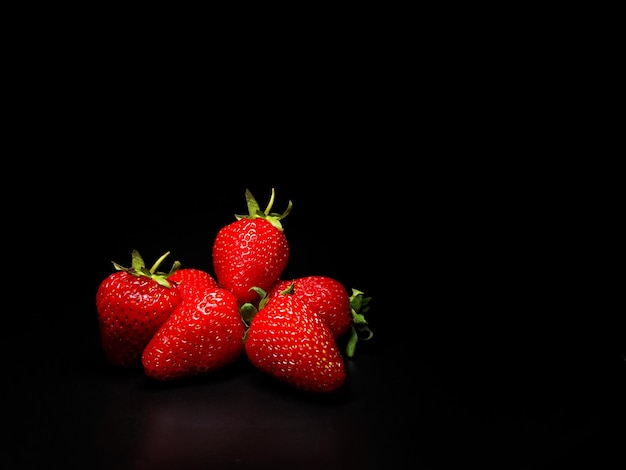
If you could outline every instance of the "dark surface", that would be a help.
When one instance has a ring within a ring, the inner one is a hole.
[[[89,176],[58,180],[31,211],[33,220],[46,213],[48,222],[38,224],[39,243],[31,247],[42,271],[63,270],[45,285],[46,300],[30,300],[32,311],[20,321],[20,327],[3,329],[2,341],[28,345],[11,364],[5,406],[11,417],[9,450],[14,468],[168,469],[293,468],[309,469],[450,468],[546,469],[569,468],[620,468],[625,380],[622,336],[608,325],[580,251],[576,251],[578,218],[569,217],[579,200],[553,196],[548,179],[535,180],[531,198],[526,190],[529,180],[500,173],[498,183],[485,173],[449,164],[404,166],[391,160],[368,166],[360,159],[323,158],[299,160],[282,148],[281,156],[250,163],[227,151],[184,158],[185,147],[167,164],[153,164],[140,158],[97,160]],[[120,371],[106,364],[100,348],[95,307],[96,286],[112,271],[111,260],[126,265],[134,248],[150,263],[167,250],[185,266],[211,270],[210,248],[217,229],[245,210],[244,190],[249,187],[264,208],[271,188],[276,188],[275,210],[281,212],[290,198],[295,206],[283,224],[293,251],[284,277],[318,274],[331,276],[373,297],[369,319],[375,338],[358,346],[356,357],[348,361],[347,388],[331,396],[306,395],[278,384],[254,370],[244,358],[225,370],[192,380],[163,384],[148,380],[138,367]],[[225,157],[231,160],[227,168],[212,167],[211,160]]]

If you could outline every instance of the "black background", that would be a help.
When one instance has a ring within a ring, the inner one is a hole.
[[[166,81],[161,60],[109,59],[110,68],[84,54],[78,76],[50,66],[63,78],[34,83],[18,116],[28,122],[9,175],[16,188],[5,195],[8,235],[17,238],[6,254],[19,269],[8,271],[19,307],[1,332],[7,365],[8,450],[16,468],[217,469],[241,468],[374,469],[404,465],[425,469],[458,468],[460,464],[499,469],[620,468],[625,378],[623,334],[615,328],[607,295],[614,287],[597,261],[612,250],[599,244],[608,223],[592,200],[598,178],[585,159],[574,162],[559,144],[568,141],[581,151],[581,135],[554,125],[552,108],[538,110],[528,89],[480,88],[454,71],[428,67],[418,86],[406,76],[405,62],[377,55],[384,76],[343,79],[327,72],[311,76],[306,66],[292,71],[268,81],[222,71],[216,83],[181,59],[180,75]],[[275,210],[280,213],[291,199],[295,207],[283,223],[292,251],[284,276],[328,275],[373,297],[368,318],[375,337],[359,345],[354,359],[347,360],[347,388],[332,396],[311,396],[283,387],[253,370],[245,359],[210,376],[168,384],[153,383],[137,367],[119,371],[106,364],[100,347],[95,304],[96,287],[112,270],[111,260],[127,266],[134,248],[150,263],[169,250],[169,260],[212,272],[211,246],[218,229],[246,210],[244,189],[249,188],[264,208],[272,187],[276,190]]]

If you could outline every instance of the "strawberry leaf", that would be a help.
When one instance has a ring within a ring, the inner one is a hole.
[[[258,218],[262,218],[268,221],[276,228],[281,231],[283,231],[283,227],[280,221],[286,217],[291,212],[293,205],[291,200],[288,201],[288,205],[285,211],[281,214],[274,212],[270,212],[274,202],[275,196],[275,190],[272,188],[269,202],[265,210],[261,211],[260,206],[248,188],[246,189],[245,194],[248,211],[248,214],[235,214],[236,221],[246,218],[253,219]]]
[[[356,345],[358,341],[359,337],[353,325],[350,330],[348,341],[346,347],[346,352],[347,356],[351,358],[354,356]]]
[[[247,327],[249,327],[254,317],[265,305],[269,299],[266,291],[258,287],[254,286],[249,289],[257,293],[260,299],[258,308],[249,302],[243,303],[239,308],[239,312],[242,319]]]
[[[167,278],[180,268],[181,264],[178,260],[174,262],[169,272],[156,271],[163,261],[170,253],[169,251],[162,255],[153,265],[149,270],[146,267],[143,259],[137,250],[133,250],[131,256],[131,267],[127,268],[113,261],[112,262],[115,269],[119,271],[124,271],[134,276],[139,277],[143,276],[151,279],[165,287],[170,288],[171,286]]]
[[[239,307],[239,312],[242,319],[247,328],[249,327],[252,321],[258,310],[252,303],[246,302]]]
[[[364,293],[361,291],[353,288],[350,298],[350,302],[352,318],[352,324],[346,348],[346,353],[349,358],[353,357],[355,352],[357,342],[360,340],[368,340],[372,338],[373,334],[364,315],[369,311],[369,304],[371,300],[371,297],[363,297]]]

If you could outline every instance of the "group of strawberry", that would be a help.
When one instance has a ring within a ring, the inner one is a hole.
[[[346,340],[345,356],[352,357],[358,340],[373,336],[364,315],[369,309],[370,297],[364,297],[363,292],[353,289],[351,296],[339,280],[324,276],[307,276],[291,279],[279,278],[288,263],[290,248],[280,221],[291,211],[292,201],[282,214],[270,212],[274,201],[274,189],[264,212],[250,192],[246,190],[248,215],[235,215],[235,221],[222,227],[217,234],[212,247],[212,258],[215,276],[197,268],[183,268],[177,260],[167,273],[158,269],[170,252],[165,253],[148,269],[138,251],[132,251],[131,266],[127,268],[113,262],[115,271],[101,282],[96,293],[96,304],[102,344],[107,360],[114,365],[123,367],[141,363],[147,376],[159,380],[170,380],[208,373],[232,363],[244,354],[257,369],[295,388],[312,392],[331,392],[342,387],[346,380],[344,357],[338,345],[341,338]]]

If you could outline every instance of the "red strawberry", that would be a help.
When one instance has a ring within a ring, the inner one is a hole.
[[[113,365],[128,366],[139,361],[143,350],[153,336],[182,300],[181,294],[176,286],[168,281],[168,277],[178,269],[179,263],[175,262],[170,273],[157,272],[157,268],[169,252],[161,256],[149,271],[138,252],[135,249],[132,253],[132,264],[130,268],[123,267],[113,262],[116,271],[103,280],[97,289],[96,302],[102,345],[107,358]]]
[[[323,393],[335,391],[345,383],[346,373],[344,362],[339,349],[331,332],[319,315],[310,310],[301,297],[293,294],[295,286],[291,286],[288,290],[267,299],[267,303],[261,302],[260,309],[252,319],[246,336],[245,345],[246,354],[252,364],[261,371],[300,390]]]
[[[220,286],[232,292],[237,298],[240,304],[257,299],[257,294],[249,289],[256,287],[266,290],[277,280],[287,265],[290,249],[280,221],[290,212],[292,205],[291,200],[284,214],[270,213],[274,198],[274,189],[265,212],[261,211],[250,191],[246,189],[246,197],[249,215],[235,215],[237,220],[221,228],[218,232],[212,248],[213,265],[217,280]]]
[[[311,310],[315,311],[325,322],[336,339],[350,331],[350,338],[348,342],[347,355],[352,358],[358,339],[371,339],[372,333],[367,324],[364,315],[369,309],[370,298],[363,298],[363,292],[353,289],[353,294],[350,296],[342,283],[333,278],[317,275],[319,276],[307,276],[290,280],[278,280],[266,293],[267,298],[275,296],[286,289],[294,283],[294,296],[301,298]]]
[[[238,304],[234,295],[225,289],[217,288],[210,288],[203,291],[197,290],[193,297],[188,297],[180,304],[157,332],[143,351],[142,362],[146,375],[159,380],[168,380],[204,374],[223,367],[233,362],[245,352],[243,342],[245,328],[238,310]]]
[[[176,284],[182,296],[183,300],[193,297],[197,297],[198,295],[206,290],[211,290],[219,287],[216,281],[208,272],[195,268],[183,268],[174,272],[168,279]]]
[[[301,298],[308,304],[309,309],[315,311],[326,323],[336,339],[347,332],[351,325],[352,319],[349,294],[339,281],[325,276],[306,276],[297,279],[277,281],[267,292],[268,297],[277,295],[294,283],[294,295]]]

